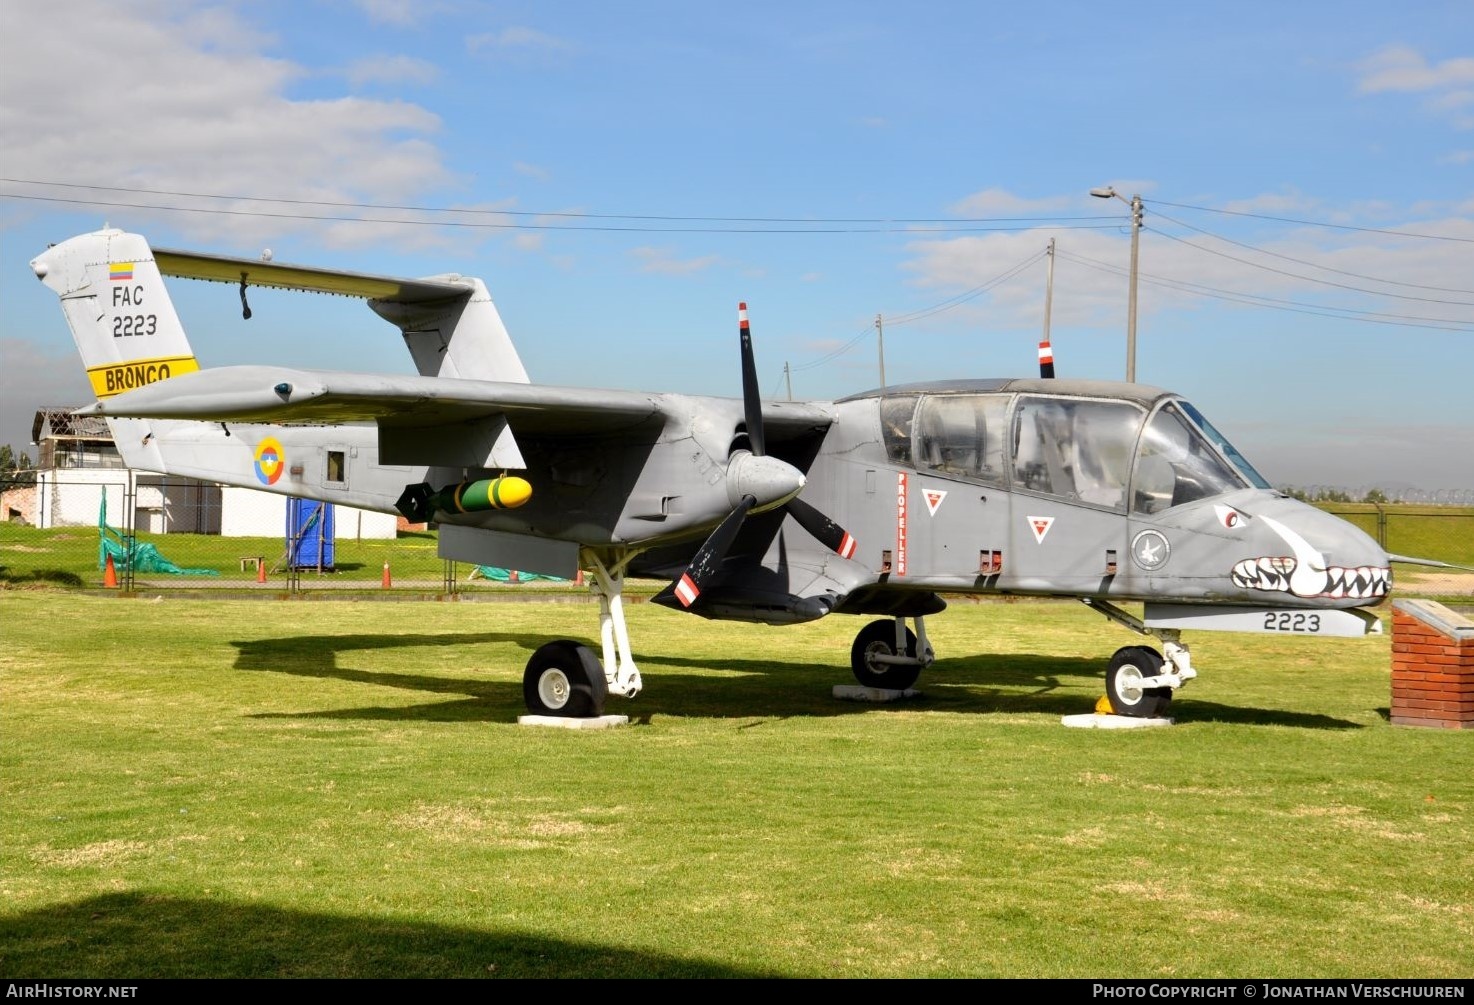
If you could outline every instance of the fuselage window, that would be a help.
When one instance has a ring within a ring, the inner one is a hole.
[[[327,451],[327,458],[325,478],[326,482],[345,482],[345,455],[343,451]]]
[[[999,485],[1005,482],[1004,446],[1009,396],[1005,394],[937,394],[922,397],[916,410],[913,428],[913,462],[918,469],[933,470]]]
[[[895,463],[911,463],[911,447],[912,425],[916,404],[916,395],[885,396],[880,403],[883,439],[888,459]]]
[[[1029,396],[1021,398],[1015,414],[1014,429],[1013,477],[1017,487],[1094,505],[1124,510],[1131,460],[1144,417],[1143,410],[1127,402],[1061,399]]]

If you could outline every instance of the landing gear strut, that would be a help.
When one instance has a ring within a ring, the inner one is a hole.
[[[1081,598],[1087,606],[1133,631],[1159,640],[1166,656],[1147,646],[1129,646],[1117,650],[1109,664],[1106,679],[1106,694],[1113,714],[1141,718],[1160,718],[1167,714],[1175,692],[1198,674],[1191,664],[1188,647],[1180,643],[1180,630],[1147,627],[1142,621],[1108,602],[1091,598]]]
[[[560,640],[540,646],[526,664],[523,684],[524,702],[530,714],[574,718],[596,718],[602,715],[608,694],[633,698],[642,688],[641,676],[632,656],[622,605],[623,571],[638,552],[622,548],[607,556],[585,547],[580,552],[580,566],[593,572],[587,586],[600,603],[600,631],[603,663],[589,646],[569,640]]]
[[[934,651],[926,637],[923,616],[913,618],[915,632],[907,628],[903,617],[874,621],[865,626],[856,636],[851,651],[852,670],[859,683],[867,687],[891,690],[905,690],[915,683],[922,669],[930,665],[935,659]]]

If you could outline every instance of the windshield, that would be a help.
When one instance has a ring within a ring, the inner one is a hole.
[[[1152,416],[1141,439],[1133,483],[1132,512],[1154,513],[1166,508],[1251,486],[1250,479],[1220,457],[1205,433],[1174,403],[1167,403]]]
[[[1241,453],[1190,403],[1184,400],[1179,403],[1185,412],[1219,448],[1223,453],[1256,488],[1268,489],[1272,486],[1261,476]]]

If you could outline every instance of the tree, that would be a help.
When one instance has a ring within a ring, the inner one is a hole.
[[[13,486],[34,484],[36,476],[32,462],[25,452],[17,452],[8,444],[0,445],[0,486],[8,488]]]

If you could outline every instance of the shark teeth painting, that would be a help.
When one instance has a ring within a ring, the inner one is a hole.
[[[1384,566],[1361,566],[1349,568],[1328,565],[1324,556],[1295,531],[1268,517],[1261,517],[1263,521],[1284,539],[1293,552],[1293,556],[1262,557],[1242,560],[1233,566],[1231,576],[1235,586],[1274,592],[1289,592],[1296,596],[1368,599],[1384,597],[1391,587],[1391,568]]]

